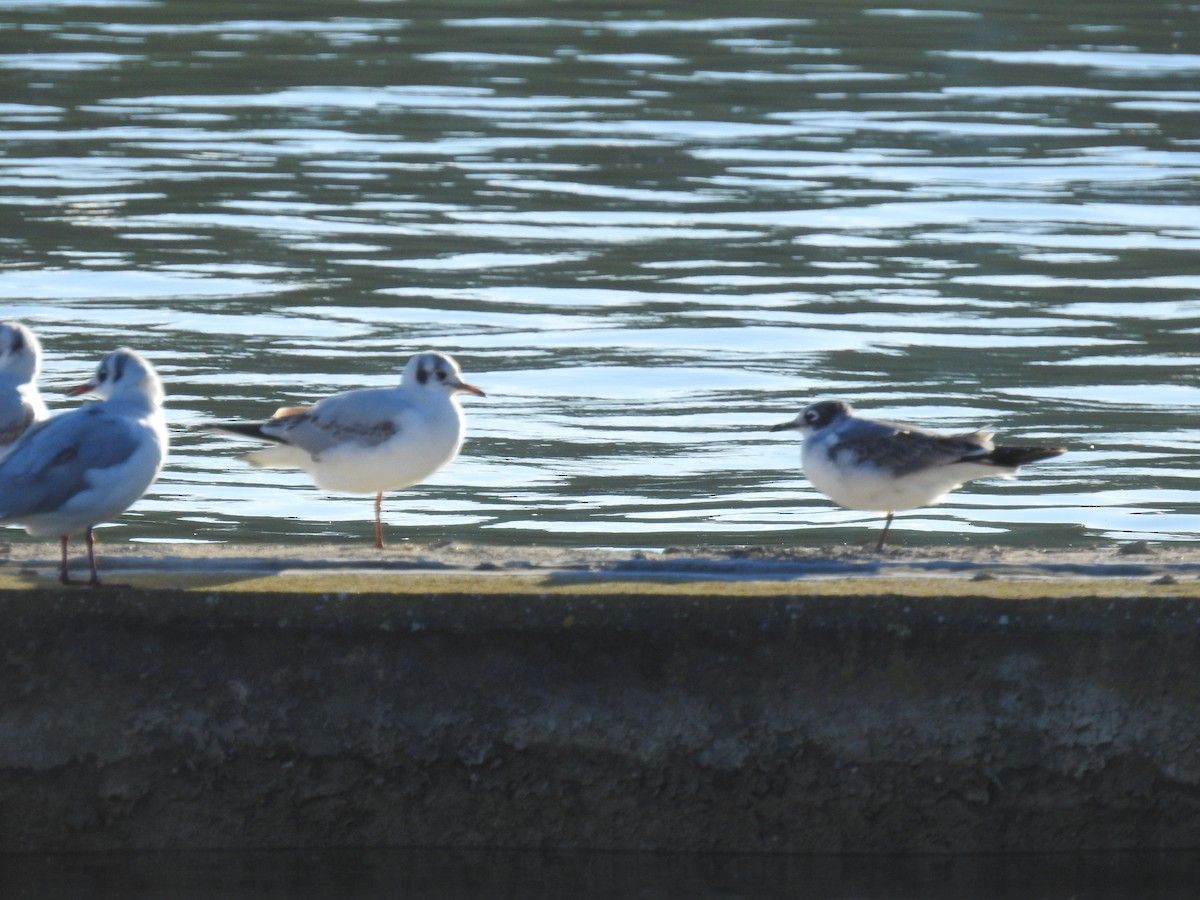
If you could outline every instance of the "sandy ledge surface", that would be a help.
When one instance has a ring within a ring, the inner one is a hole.
[[[108,577],[155,576],[256,579],[255,589],[262,589],[264,579],[351,575],[384,584],[378,576],[394,576],[390,580],[474,575],[474,582],[506,575],[529,582],[552,576],[572,576],[583,582],[772,582],[855,583],[869,591],[884,581],[967,581],[976,584],[993,580],[1051,583],[1121,581],[1175,586],[1175,593],[1200,594],[1200,543],[1149,544],[1144,542],[1100,545],[1090,549],[1050,550],[996,546],[894,546],[877,553],[870,544],[785,549],[773,547],[683,547],[660,550],[588,549],[535,545],[496,545],[455,542],[394,544],[380,551],[364,544],[209,544],[124,542],[98,545],[102,574]],[[18,540],[0,543],[0,585],[11,587],[53,584],[58,568],[57,542]],[[72,550],[74,575],[87,574],[81,543]]]

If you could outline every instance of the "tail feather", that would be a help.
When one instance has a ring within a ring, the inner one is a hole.
[[[1066,452],[1066,448],[996,446],[988,456],[988,460],[997,466],[1015,469],[1023,465],[1058,456]]]
[[[222,422],[223,423],[206,423],[190,426],[189,430],[215,430],[266,441],[273,443],[284,443],[279,437],[263,432],[263,423]]]
[[[276,442],[262,448],[240,455],[241,459],[258,468],[305,468],[306,463],[311,463],[312,457],[304,451],[292,445]]]

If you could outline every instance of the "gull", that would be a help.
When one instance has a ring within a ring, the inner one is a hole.
[[[991,476],[1011,477],[1021,465],[1061,455],[1065,448],[994,445],[992,432],[979,431],[948,436],[913,426],[858,417],[847,402],[833,400],[814,403],[804,408],[794,420],[771,427],[771,431],[798,430],[803,434],[802,467],[813,487],[847,509],[886,511],[887,517],[875,550],[882,550],[895,512],[933,504],[970,479]]]
[[[71,396],[94,394],[101,400],[52,417],[29,427],[0,461],[0,521],[21,524],[30,535],[59,535],[61,542],[60,582],[70,584],[67,553],[70,536],[82,532],[86,535],[92,587],[101,586],[95,558],[93,525],[118,517],[145,493],[160,472],[169,446],[162,406],[163,388],[152,365],[132,349],[120,348],[104,356],[90,381],[68,391]]]
[[[383,549],[381,513],[383,492],[409,487],[428,478],[457,456],[464,440],[464,414],[457,395],[464,392],[483,397],[485,392],[464,381],[459,366],[450,356],[430,350],[413,356],[405,366],[398,387],[353,390],[325,397],[311,406],[283,407],[263,423],[216,423],[198,426],[269,441],[273,445],[244,455],[253,466],[302,469],[316,485],[327,490],[375,494],[375,549]]]
[[[0,456],[30,425],[48,418],[48,411],[38,391],[36,384],[41,362],[41,346],[35,334],[26,326],[17,322],[0,322]]]

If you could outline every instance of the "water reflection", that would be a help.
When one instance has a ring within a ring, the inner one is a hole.
[[[1072,452],[1011,482],[976,482],[939,507],[900,516],[896,539],[1089,545],[1103,539],[1194,540],[1200,528],[1194,460],[1200,443],[1195,340],[1200,331],[1194,186],[1200,163],[1192,122],[1200,57],[1186,52],[1190,15],[1175,4],[1068,3],[1036,12],[998,3],[960,10],[819,0],[796,14],[766,0],[738,8],[703,0],[678,10],[575,10],[541,0],[495,4],[304,2],[254,12],[230,2],[0,2],[21,48],[0,46],[1,109],[0,297],[43,336],[47,389],[72,384],[116,343],[143,348],[167,380],[175,451],[160,485],[113,531],[134,539],[362,538],[370,527],[360,497],[326,496],[292,473],[248,470],[227,441],[181,430],[204,418],[257,416],[340,389],[393,383],[409,354],[428,346],[452,352],[490,397],[471,406],[465,455],[432,482],[388,503],[391,528],[414,538],[648,545],[864,541],[875,516],[835,509],[802,480],[796,446],[764,429],[814,398],[844,396],[869,413],[955,430],[994,424],[1006,438],[1063,443]]]

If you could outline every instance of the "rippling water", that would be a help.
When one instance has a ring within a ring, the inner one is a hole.
[[[468,398],[469,438],[462,457],[427,484],[387,499],[390,538],[649,546],[688,543],[781,545],[870,540],[880,517],[833,507],[803,480],[795,441],[765,430],[815,398],[844,397],[868,412],[950,430],[993,424],[1005,438],[1062,443],[1071,453],[1025,470],[1019,480],[975,482],[938,507],[900,515],[895,542],[952,541],[1078,546],[1109,539],[1194,540],[1200,530],[1200,271],[1197,267],[1200,81],[1196,7],[1164,1],[883,5],[852,0],[645,5],[550,2],[242,2],[1,0],[0,298],[44,338],[48,391],[76,383],[108,348],[129,343],[150,355],[167,381],[174,450],[160,482],[106,537],[145,540],[369,539],[370,500],[318,491],[297,473],[252,470],[235,457],[247,444],[181,429],[209,418],[255,417],[344,388],[393,384],[407,356],[428,346],[453,353],[488,399]]]

